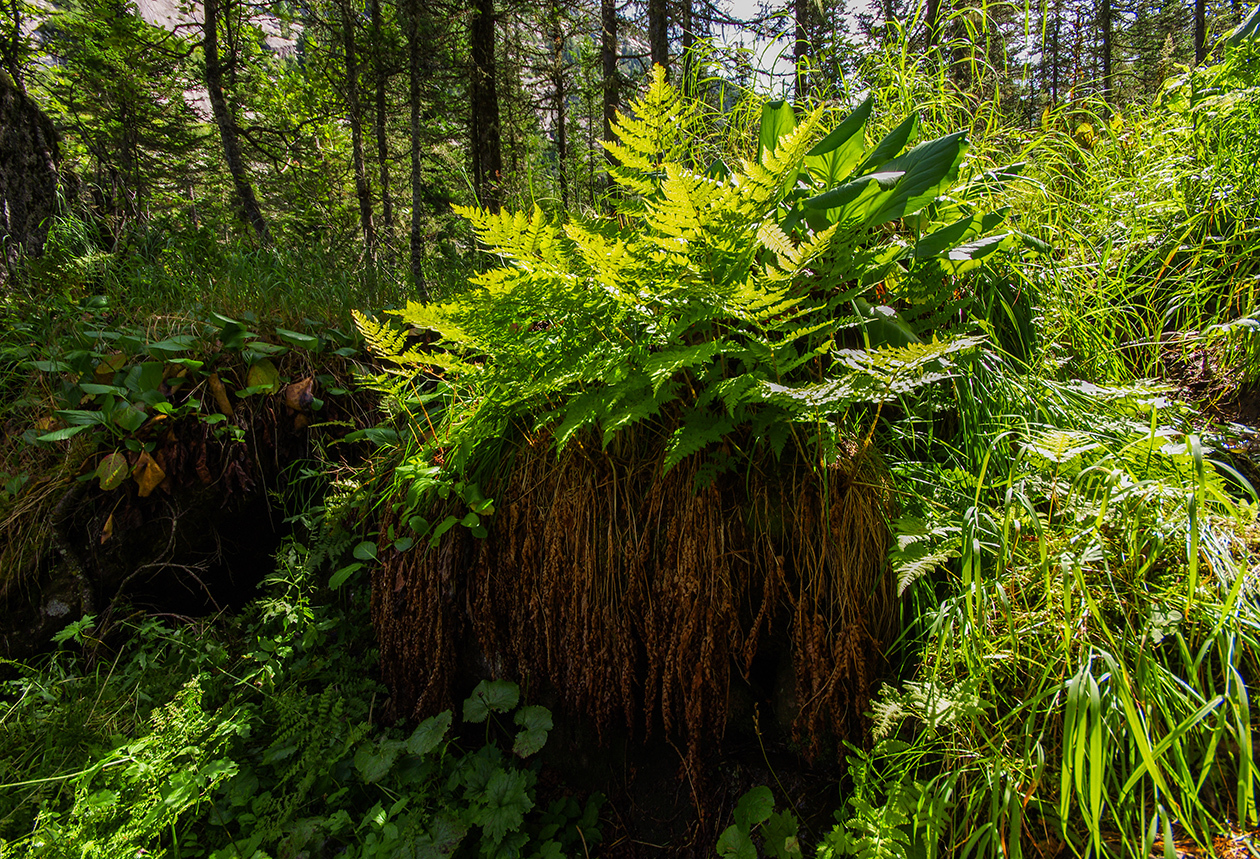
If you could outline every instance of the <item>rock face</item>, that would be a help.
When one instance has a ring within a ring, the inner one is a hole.
[[[26,94],[19,89],[5,72],[0,71],[0,245],[3,249],[4,265],[0,267],[0,283],[4,282],[22,252],[32,255],[40,254],[47,235],[48,219],[56,210],[59,151],[57,132],[51,121]]]

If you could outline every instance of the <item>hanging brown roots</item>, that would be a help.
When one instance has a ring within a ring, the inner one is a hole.
[[[696,455],[662,476],[660,449],[619,439],[608,449],[573,442],[558,455],[549,437],[522,442],[510,474],[488,490],[499,507],[488,538],[479,540],[457,526],[435,547],[394,554],[377,569],[373,584],[373,610],[381,647],[382,667],[399,715],[420,717],[449,706],[465,642],[474,642],[491,672],[520,681],[542,681],[555,689],[565,707],[605,726],[616,720],[649,733],[658,726],[684,740],[690,756],[725,729],[732,671],[746,677],[757,653],[774,642],[790,647],[796,677],[798,714],[793,731],[816,753],[825,737],[857,740],[878,658],[893,631],[894,593],[886,563],[890,493],[881,469],[861,455],[835,456],[824,466],[785,461],[719,477],[704,488],[694,487],[703,459]]]

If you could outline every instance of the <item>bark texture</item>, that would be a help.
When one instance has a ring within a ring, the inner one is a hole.
[[[617,63],[619,54],[618,31],[618,18],[616,8],[616,0],[601,0],[601,54],[603,78],[603,130],[604,140],[609,141],[613,140],[612,127],[619,103],[618,68]]]
[[[40,255],[47,235],[48,220],[55,212],[57,200],[59,138],[52,122],[25,93],[20,90],[6,72],[0,70],[0,246],[3,250],[4,265],[0,267],[0,283],[4,282],[21,254]]]
[[[218,0],[204,0],[203,46],[205,63],[205,81],[216,125],[220,133],[226,162],[243,215],[254,230],[262,246],[271,246],[271,238],[268,225],[262,213],[246,170],[237,127],[223,90],[223,71],[218,42]]]
[[[470,24],[471,73],[470,102],[470,128],[473,184],[480,203],[488,211],[497,211],[501,204],[502,151],[495,55],[495,23],[494,0],[476,0]]]
[[[346,101],[352,141],[352,158],[360,217],[360,224],[369,258],[374,258],[376,246],[371,196],[363,153],[361,108],[358,93],[358,70],[357,49],[355,41],[355,18],[348,2],[344,0],[340,4],[343,45],[346,70]]]
[[[380,179],[383,223],[386,234],[392,236],[394,231],[394,223],[391,196],[391,187],[388,144],[386,134],[387,116],[387,105],[386,90],[389,76],[382,55],[382,25],[380,0],[372,0],[370,5],[375,83],[375,133]]]
[[[428,303],[429,295],[423,273],[424,239],[421,215],[424,196],[423,177],[420,152],[421,138],[421,109],[423,82],[423,70],[422,53],[424,49],[421,39],[423,11],[419,0],[409,0],[407,8],[409,85],[410,158],[411,182],[410,268],[413,284],[422,302]]]

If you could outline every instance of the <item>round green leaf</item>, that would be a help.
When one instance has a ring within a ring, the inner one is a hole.
[[[262,388],[267,393],[275,393],[279,388],[279,371],[270,359],[264,358],[252,364],[248,372],[246,383],[247,388]]]
[[[96,473],[102,490],[109,491],[117,488],[125,481],[129,474],[130,468],[126,458],[121,453],[113,452],[104,458],[98,466]]]

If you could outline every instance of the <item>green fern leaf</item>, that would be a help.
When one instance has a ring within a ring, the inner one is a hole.
[[[692,409],[685,417],[682,426],[675,430],[668,442],[662,467],[662,473],[667,473],[687,457],[699,451],[712,442],[720,440],[730,433],[735,424],[727,417],[710,412]]]
[[[730,348],[725,341],[715,340],[680,349],[652,353],[644,363],[644,368],[652,382],[654,393],[679,370],[707,363],[720,353]]]

